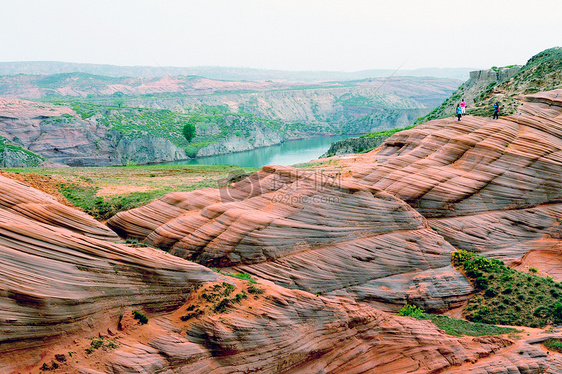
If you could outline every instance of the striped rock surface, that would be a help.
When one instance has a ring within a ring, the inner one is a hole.
[[[144,207],[120,213],[107,223],[122,235],[134,237],[177,255],[206,265],[247,272],[288,287],[324,294],[340,294],[375,303],[399,304],[412,300],[427,308],[441,310],[457,305],[473,290],[460,274],[450,267],[450,255],[455,246],[517,261],[525,255],[526,249],[517,245],[523,239],[534,250],[549,238],[559,241],[561,215],[557,204],[562,201],[562,89],[520,97],[520,114],[494,119],[466,116],[460,121],[449,119],[436,120],[396,134],[371,153],[337,161],[342,174],[329,176],[288,167],[268,166],[251,176],[226,188],[168,195]],[[486,227],[491,237],[471,238],[470,226]],[[539,225],[527,220],[534,212],[540,212]],[[502,235],[511,237],[507,242],[498,244]],[[499,219],[494,214],[509,216]]]
[[[152,248],[133,248],[109,241],[118,239],[116,235],[87,215],[62,205],[40,192],[8,178],[0,177],[0,274],[0,357],[7,351],[44,344],[43,339],[74,333],[90,325],[97,319],[117,317],[124,307],[135,307],[148,310],[162,311],[180,306],[197,284],[217,279],[217,274],[203,267]]]

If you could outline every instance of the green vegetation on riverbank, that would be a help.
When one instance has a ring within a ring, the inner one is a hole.
[[[394,134],[401,131],[414,128],[415,126],[413,125],[411,126],[407,126],[407,127],[381,131],[364,134],[360,136],[360,138],[375,137],[389,137]]]

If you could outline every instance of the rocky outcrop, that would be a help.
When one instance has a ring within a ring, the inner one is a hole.
[[[61,204],[54,197],[30,187],[22,183],[0,175],[0,210],[8,212],[22,217],[23,219],[63,228],[76,233],[90,238],[107,241],[116,242],[120,241],[117,235],[106,227],[98,222],[90,216],[84,213]]]
[[[534,241],[559,234],[560,211],[545,205],[562,202],[562,148],[560,120],[562,105],[559,90],[520,98],[522,115],[495,120],[466,116],[460,121],[449,119],[438,120],[395,134],[374,151],[351,159],[340,159],[337,178],[290,168],[269,167],[227,188],[166,196],[144,207],[121,213],[109,220],[109,225],[122,234],[134,237],[183,257],[211,266],[225,267],[232,271],[244,271],[285,286],[320,293],[346,294],[360,300],[398,305],[415,301],[426,308],[440,310],[456,305],[473,290],[456,271],[448,267],[453,244],[459,247],[519,261],[526,251],[520,240]],[[478,231],[495,229],[485,223],[498,222],[497,250],[487,234]],[[533,222],[524,216],[539,212],[546,217],[532,229]],[[502,218],[495,211],[505,212],[515,218]],[[512,234],[504,226],[508,226],[520,234]],[[432,232],[424,217],[431,219]],[[473,240],[469,235],[480,236],[482,240]],[[508,234],[511,239],[498,244]],[[514,219],[521,227],[513,226]],[[536,207],[537,211],[524,211]]]
[[[270,146],[282,143],[285,139],[278,133],[263,125],[256,123],[256,126],[248,130],[248,137],[236,136],[232,136],[228,138],[204,147],[198,150],[197,157],[202,157],[225,154],[250,150],[257,148]]]
[[[17,155],[24,154],[16,160],[16,165],[12,161],[13,157],[5,158],[4,166],[26,166],[18,164],[25,163],[34,154],[43,157],[52,163],[64,164],[71,166],[99,166],[122,165],[132,162],[139,164],[184,160],[189,158],[182,149],[174,145],[170,141],[153,136],[129,137],[112,130],[94,120],[84,120],[68,107],[51,105],[20,100],[0,99],[0,136],[5,138],[12,144],[22,150]],[[37,161],[33,157],[30,161]]]
[[[45,344],[44,339],[52,339],[62,335],[75,333],[104,319],[116,319],[123,309],[133,307],[157,311],[167,310],[181,305],[198,283],[215,280],[218,275],[205,268],[185,261],[151,248],[133,248],[108,241],[117,241],[115,234],[85,214],[62,205],[49,196],[5,177],[0,177],[0,289],[0,357],[4,357],[6,352]]]
[[[210,266],[226,267],[228,271],[249,273],[290,288],[298,288],[314,293],[350,293],[365,301],[393,304],[385,307],[392,309],[409,301],[417,300],[428,309],[444,310],[466,299],[472,291],[472,287],[461,274],[450,267],[450,254],[454,249],[440,236],[429,229],[423,217],[401,201],[367,186],[287,167],[267,167],[248,178],[220,190],[206,190],[168,195],[141,208],[117,214],[108,221],[108,225],[123,235],[134,237],[178,256]]]
[[[43,164],[44,158],[19,146],[15,145],[6,138],[0,137],[0,167],[12,168],[23,167],[33,167]]]
[[[176,146],[166,139],[150,136],[145,136],[138,138],[130,138],[122,137],[112,153],[111,157],[119,162],[119,164],[126,165],[129,163],[144,164],[163,162],[169,162],[179,160],[184,160],[189,159],[184,150]]]
[[[518,374],[535,373],[556,374],[562,372],[562,356],[557,352],[550,352],[540,345],[548,339],[555,339],[560,340],[562,336],[558,330],[556,333],[546,334],[536,337],[525,339],[517,343],[510,348],[498,354],[483,359],[473,363],[466,363],[457,368],[448,368],[442,373],[453,374]]]
[[[521,115],[502,117],[498,120],[468,116],[459,121],[451,118],[438,120],[395,134],[374,152],[369,154],[371,159],[376,158],[376,162],[366,166],[362,164],[352,178],[357,181],[386,191],[407,202],[426,217],[446,217],[471,215],[499,210],[531,208],[538,205],[562,201],[562,182],[560,175],[562,168],[562,129],[560,123],[562,112],[562,91],[558,90],[519,98]]]
[[[405,373],[409,372],[432,373],[466,362],[475,362],[512,343],[509,339],[497,337],[474,338],[470,337],[459,338],[445,335],[429,322],[394,316],[342,299],[330,299],[316,296],[300,291],[288,290],[273,286],[266,286],[267,290],[264,297],[252,303],[251,309],[244,305],[231,307],[229,314],[205,317],[189,324],[181,323],[177,315],[159,323],[164,329],[172,324],[180,333],[163,333],[144,344],[117,351],[107,359],[107,372],[127,373],[162,372],[169,370],[176,372],[186,371],[196,374],[247,372],[270,373]],[[186,310],[188,303],[179,310]]]
[[[358,157],[358,161],[340,160],[339,165],[350,170],[354,175],[353,179],[360,183],[382,189],[406,201],[429,220],[429,225],[455,247],[480,253],[504,260],[514,266],[536,266],[552,276],[561,279],[554,253],[560,246],[562,212],[560,208],[562,186],[560,176],[562,172],[562,89],[519,97],[520,116],[501,117],[497,120],[466,116],[460,122],[453,119],[436,120],[396,134],[375,151]],[[540,253],[550,260],[541,261],[538,257]]]
[[[387,137],[382,136],[378,137],[366,137],[350,138],[346,139],[336,142],[332,143],[330,147],[326,153],[321,156],[321,158],[326,157],[330,157],[340,155],[352,154],[361,153],[371,150],[381,145]]]

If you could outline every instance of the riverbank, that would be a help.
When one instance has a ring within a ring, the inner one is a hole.
[[[171,162],[165,164],[178,165],[236,165],[242,167],[252,167],[259,168],[266,165],[292,165],[311,161],[318,158],[329,149],[332,144],[349,138],[357,135],[346,135],[342,136],[330,136],[283,141],[283,143],[267,147],[256,148],[248,151],[198,158],[188,160]]]

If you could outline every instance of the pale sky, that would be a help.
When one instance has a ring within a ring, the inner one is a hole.
[[[124,65],[177,66],[228,66],[291,70],[319,70],[352,71],[382,68],[464,67],[481,68],[525,63],[531,56],[547,48],[562,45],[562,2],[555,0],[477,0],[471,1],[425,0],[178,0],[0,0],[0,61],[58,61]]]

